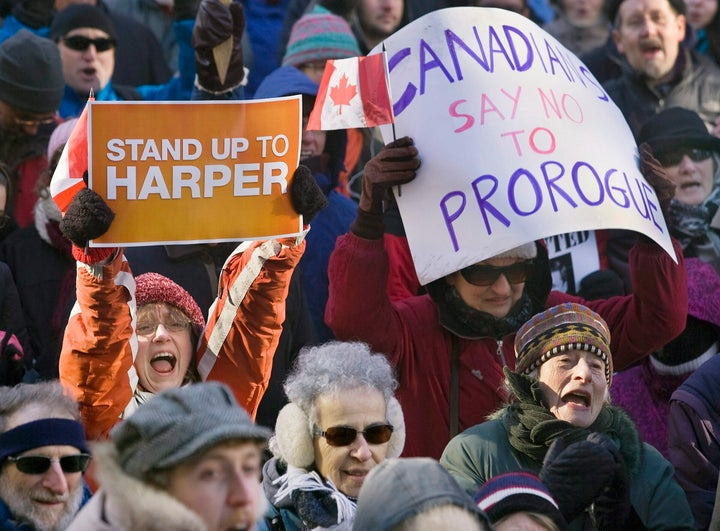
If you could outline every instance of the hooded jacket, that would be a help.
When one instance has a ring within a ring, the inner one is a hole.
[[[200,517],[172,496],[158,489],[153,488],[125,473],[117,462],[117,456],[111,444],[96,447],[95,452],[98,465],[97,472],[102,486],[80,511],[67,530],[84,531],[88,530],[101,531],[143,530],[148,531],[206,531],[206,526]]]
[[[344,167],[346,132],[343,130],[327,131],[325,150],[327,157],[326,169],[322,171],[310,164],[317,183],[324,192],[328,200],[328,205],[312,220],[312,229],[307,237],[307,249],[299,265],[304,279],[309,307],[318,341],[324,342],[335,338],[331,331],[323,321],[328,294],[328,278],[327,271],[329,258],[338,236],[346,233],[355,217],[357,209],[356,203],[335,190],[338,184],[339,173]],[[316,97],[318,90],[318,85],[302,72],[293,66],[286,66],[277,69],[264,79],[255,93],[255,99],[271,98],[297,94],[302,94]],[[301,160],[301,164],[309,164],[309,160]],[[304,109],[304,114],[308,113],[309,109]]]
[[[456,315],[443,316],[443,309],[427,294],[392,302],[387,294],[388,259],[382,239],[370,240],[349,233],[339,238],[330,261],[329,274],[331,281],[326,320],[339,339],[354,339],[368,342],[372,350],[386,354],[396,371],[400,386],[396,394],[405,414],[407,433],[404,456],[426,456],[438,459],[450,438],[451,359],[456,358],[458,378],[458,426],[461,431],[481,422],[508,399],[504,384],[503,366],[515,369],[514,336],[521,323],[510,326],[501,322],[493,337],[489,326],[483,334],[456,321]],[[679,246],[674,244],[680,262],[679,266],[656,244],[639,240],[630,255],[635,287],[635,295],[591,301],[549,289],[550,283],[546,252],[538,245],[537,278],[528,279],[525,290],[535,312],[565,302],[580,302],[600,314],[607,322],[612,335],[611,349],[614,354],[616,370],[624,368],[652,352],[679,334],[684,328],[687,309],[686,278]]]

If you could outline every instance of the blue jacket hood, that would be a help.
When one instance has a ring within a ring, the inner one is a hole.
[[[297,68],[289,65],[278,68],[268,75],[259,85],[252,99],[262,99],[279,97],[298,94],[317,96],[319,85]],[[336,188],[340,171],[344,170],[344,163],[347,141],[347,135],[345,130],[327,131],[326,143],[324,153],[328,154],[327,174],[313,172],[316,181],[326,195]]]
[[[304,94],[316,96],[318,92],[319,86],[305,74],[293,66],[284,66],[275,70],[266,77],[259,85],[254,95],[254,99],[261,99],[278,97],[297,94]]]

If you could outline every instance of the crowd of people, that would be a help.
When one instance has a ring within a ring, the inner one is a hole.
[[[720,36],[718,0],[2,0],[0,34],[0,530],[419,530],[427,529],[532,530],[720,529],[720,395],[717,391],[720,339]],[[678,260],[644,234],[618,229],[594,231],[602,269],[580,280],[551,260],[546,241],[530,241],[420,286],[393,190],[416,179],[424,155],[409,135],[384,144],[377,129],[306,130],[327,61],[365,55],[392,34],[433,10],[465,6],[505,9],[529,18],[585,63],[625,118],[637,144],[640,173],[654,190]],[[85,185],[65,204],[53,200],[51,180],[86,102],[267,99],[295,95],[301,98],[301,159],[286,192],[304,226],[298,235],[243,242],[96,247],[88,245],[119,221],[104,198]]]

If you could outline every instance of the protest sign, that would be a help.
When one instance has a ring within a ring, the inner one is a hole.
[[[575,295],[579,293],[581,280],[587,275],[599,269],[600,265],[597,240],[594,231],[587,230],[560,234],[544,238],[548,254],[552,284],[552,289]]]
[[[297,234],[302,230],[302,220],[292,207],[288,192],[288,186],[299,159],[301,117],[300,96],[293,96],[271,100],[242,101],[152,102],[94,102],[89,107],[89,186],[104,198],[116,216],[108,232],[92,242],[93,246],[124,246],[169,243],[217,242],[256,239]]]
[[[526,242],[563,233],[605,228],[627,228],[647,234],[674,257],[668,232],[654,191],[638,170],[638,153],[634,138],[620,111],[582,62],[536,24],[513,12],[493,8],[461,7],[435,11],[411,23],[378,45],[371,53],[387,50],[396,137],[412,136],[423,161],[416,179],[396,194],[418,277],[423,284]],[[381,126],[384,140],[390,142],[394,133],[390,126]]]

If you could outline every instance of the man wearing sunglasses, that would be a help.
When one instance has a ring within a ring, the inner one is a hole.
[[[10,196],[5,210],[22,228],[33,221],[33,210],[37,197],[34,189],[38,178],[48,165],[45,155],[50,135],[58,122],[57,111],[62,98],[64,85],[60,58],[56,47],[46,39],[37,36],[23,29],[0,45],[0,159],[10,170]]]
[[[190,100],[196,71],[191,41],[195,23],[193,10],[191,18],[184,18],[175,22],[173,27],[180,50],[178,70],[179,74],[163,84],[132,87],[113,83],[113,77],[116,65],[117,31],[110,17],[99,7],[87,4],[74,4],[56,14],[49,31],[49,36],[57,45],[61,56],[66,87],[59,113],[64,118],[78,117],[84,107],[92,90],[97,101],[127,101],[134,100],[157,101]]]
[[[388,269],[394,265],[387,255],[393,250],[384,240],[383,205],[389,186],[412,182],[420,163],[418,151],[408,136],[391,143],[365,165],[359,210],[349,232],[338,239],[329,263],[329,297],[325,319],[338,338],[367,341],[373,350],[385,353],[396,370],[400,384],[397,395],[405,413],[408,436],[403,456],[424,456],[438,459],[452,436],[484,420],[507,400],[503,368],[514,368],[515,358],[512,346],[515,333],[526,320],[548,307],[564,302],[582,302],[604,317],[611,330],[617,370],[629,366],[677,336],[685,327],[687,296],[685,273],[681,260],[677,266],[661,247],[647,239],[639,238],[630,258],[636,284],[635,295],[588,302],[569,294],[551,290],[551,275],[545,246],[531,242],[449,274],[426,285],[427,293],[392,302],[388,293]],[[673,188],[644,151],[640,170],[655,187],[664,206]]]
[[[64,530],[90,496],[83,480],[83,473],[89,465],[90,457],[76,402],[66,394],[58,382],[43,382],[35,384],[23,384],[13,387],[0,387],[0,527],[4,530]]]

